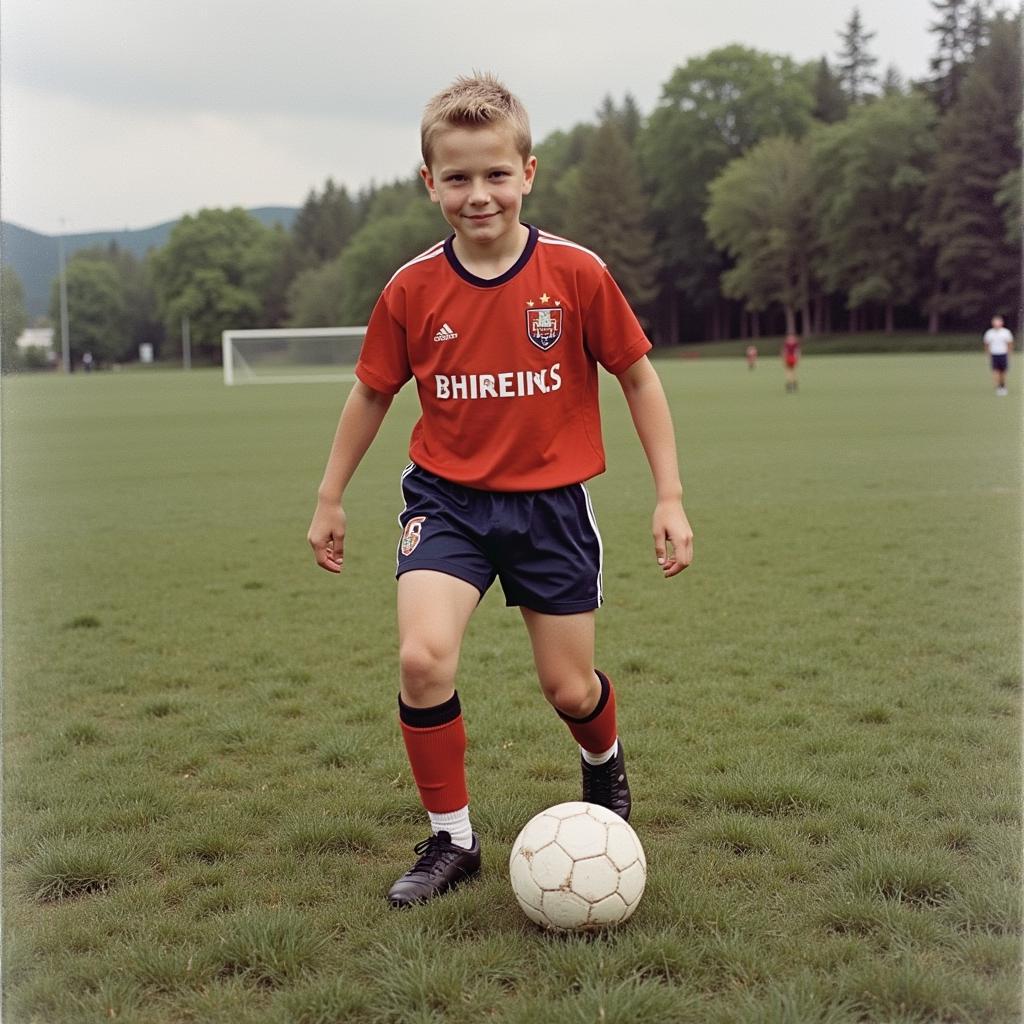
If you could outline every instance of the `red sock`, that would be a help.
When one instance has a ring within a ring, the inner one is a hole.
[[[410,765],[424,808],[433,813],[448,813],[466,807],[468,802],[464,762],[467,740],[457,692],[450,700],[439,706],[428,708],[410,708],[399,699],[400,723]]]
[[[601,694],[593,712],[581,719],[573,718],[559,711],[559,715],[566,723],[573,736],[581,747],[591,753],[598,754],[611,749],[617,738],[616,706],[614,690],[610,680],[602,672],[595,670],[601,685]]]

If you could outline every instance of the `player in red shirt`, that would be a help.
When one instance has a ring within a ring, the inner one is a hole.
[[[423,412],[412,433],[409,465],[401,477],[405,503],[397,557],[400,670],[399,718],[409,762],[434,833],[415,848],[420,857],[387,893],[392,906],[408,906],[443,893],[480,871],[480,845],[471,827],[464,764],[466,736],[454,682],[462,638],[474,608],[496,577],[526,622],[541,688],[580,746],[584,798],[629,817],[631,802],[611,680],[594,667],[594,612],[602,600],[601,541],[584,481],[605,470],[596,384],[599,364],[619,379],[654,478],[656,502],[652,525],[656,560],[666,578],[679,574],[692,560],[692,534],[683,507],[673,428],[664,391],[646,355],[651,345],[601,259],[578,245],[519,222],[522,199],[532,188],[536,167],[526,114],[518,100],[490,75],[460,79],[428,103],[422,124],[423,181],[455,234],[404,265],[387,284],[371,316],[352,389],[342,411],[308,534],[318,565],[335,574],[342,570],[345,529],[342,494],[401,386],[414,378]]]
[[[800,342],[796,335],[790,334],[785,337],[781,352],[785,369],[787,392],[796,392],[798,388],[796,369],[800,356]]]

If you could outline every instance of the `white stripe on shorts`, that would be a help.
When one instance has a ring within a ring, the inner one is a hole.
[[[407,510],[407,504],[404,493],[404,479],[416,468],[414,463],[410,462],[403,471],[400,478],[400,492],[403,503],[403,507],[401,512],[398,517],[398,524],[401,530],[403,526],[402,517]],[[397,573],[400,561],[400,555],[402,538],[400,534],[398,543],[396,546],[396,573]]]
[[[589,492],[584,483],[580,484],[585,500],[588,517],[598,542],[599,552],[598,570],[596,579],[598,604],[603,604],[603,544]]]

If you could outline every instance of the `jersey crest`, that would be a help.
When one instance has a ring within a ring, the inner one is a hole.
[[[533,344],[542,350],[547,351],[559,340],[562,330],[562,319],[563,309],[559,307],[548,307],[546,308],[527,308],[526,313],[527,333],[530,340]]]

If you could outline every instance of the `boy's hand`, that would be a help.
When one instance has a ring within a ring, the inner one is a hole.
[[[657,503],[652,522],[652,529],[656,557],[666,579],[676,575],[688,566],[693,560],[693,533],[680,501],[667,501]]]
[[[313,550],[317,564],[329,572],[340,573],[343,566],[343,552],[346,527],[346,516],[340,504],[318,503],[317,508],[308,531],[307,538]]]

